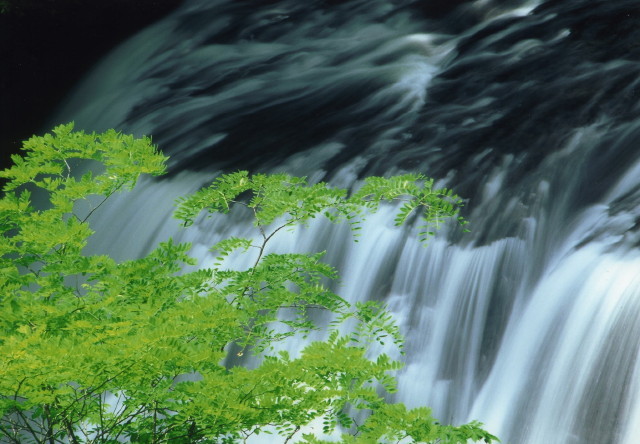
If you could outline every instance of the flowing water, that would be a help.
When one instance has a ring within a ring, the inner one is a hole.
[[[242,168],[257,172],[281,171],[348,186],[368,175],[414,171],[431,175],[469,200],[464,214],[471,222],[471,234],[447,228],[424,249],[409,230],[391,227],[388,209],[366,221],[359,244],[351,243],[347,231],[318,225],[279,241],[277,249],[329,250],[328,260],[340,267],[344,279],[339,292],[350,300],[373,298],[387,300],[407,336],[407,365],[400,375],[397,399],[411,405],[430,405],[441,420],[456,423],[477,418],[508,444],[634,444],[640,433],[640,33],[640,4],[634,0],[447,1],[437,0],[266,1],[192,0],[165,20],[141,32],[103,60],[66,103],[56,121],[76,120],[77,126],[94,131],[112,127],[138,134],[149,134],[172,159],[169,178],[145,182],[131,195],[115,200],[96,222],[108,234],[93,241],[92,248],[123,258],[138,255],[168,236],[195,243],[194,251],[207,261],[206,248],[222,236],[247,229],[244,220],[202,222],[191,231],[180,232],[170,217],[173,198],[193,191],[220,172]]]

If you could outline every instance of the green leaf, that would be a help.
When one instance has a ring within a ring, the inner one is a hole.
[[[401,404],[387,404],[380,393],[396,391],[395,374],[403,364],[376,350],[375,343],[394,345],[402,353],[403,336],[385,305],[373,302],[351,304],[332,291],[338,272],[325,261],[325,253],[267,253],[267,245],[290,229],[324,215],[332,223],[346,222],[357,233],[363,218],[386,202],[400,207],[394,223],[407,224],[420,217],[427,227],[418,235],[425,238],[447,219],[466,224],[457,214],[463,201],[448,189],[433,190],[434,180],[413,174],[384,178],[371,176],[355,193],[323,183],[309,184],[305,178],[237,172],[220,176],[209,186],[180,200],[175,216],[191,226],[204,211],[210,217],[238,211],[255,223],[253,236],[222,239],[211,248],[217,252],[216,264],[210,269],[194,269],[197,261],[188,254],[192,245],[167,239],[143,257],[118,263],[110,257],[85,255],[83,248],[92,232],[89,223],[96,207],[77,215],[78,203],[96,195],[106,199],[118,190],[133,187],[141,174],[163,174],[166,160],[146,138],[136,138],[111,130],[98,134],[73,131],[73,123],[54,128],[53,133],[27,140],[23,156],[14,156],[14,166],[0,173],[7,181],[0,203],[0,300],[4,309],[0,322],[0,433],[11,442],[205,442],[238,443],[253,434],[277,433],[281,441],[297,438],[300,428],[317,420],[328,433],[340,427],[352,432],[343,436],[343,443],[371,443],[384,441],[461,443],[470,440],[498,441],[477,422],[455,427],[438,425],[427,408],[409,410]],[[327,340],[307,343],[298,354],[281,351],[291,341],[299,341],[315,330],[326,332]],[[231,254],[248,255],[249,266],[243,269],[222,269],[222,261]],[[38,188],[49,204],[36,209],[26,188]],[[259,356],[247,367],[243,359],[246,352]],[[323,442],[320,438],[306,433],[302,442]],[[332,319],[324,322],[317,312],[323,312]]]

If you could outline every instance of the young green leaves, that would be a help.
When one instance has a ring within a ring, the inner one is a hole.
[[[368,209],[376,211],[382,201],[399,202],[401,206],[394,220],[396,227],[409,221],[412,216],[420,217],[421,221],[419,237],[424,241],[428,237],[435,234],[435,230],[441,227],[444,221],[451,219],[457,216],[464,201],[450,189],[444,188],[434,189],[434,180],[419,174],[407,174],[388,178],[378,177],[367,177],[363,186],[352,196],[352,200],[365,202]],[[467,223],[463,218],[457,217],[458,222],[463,226]]]
[[[322,421],[326,434],[342,427],[344,443],[364,443],[404,439],[408,442],[464,443],[468,439],[496,440],[475,422],[461,427],[438,426],[427,409],[407,410],[403,405],[387,405],[378,390],[395,391],[394,372],[403,365],[373,347],[375,343],[402,345],[402,336],[390,313],[374,302],[351,304],[330,290],[327,284],[338,277],[335,269],[323,261],[323,253],[267,253],[266,247],[277,234],[323,215],[333,222],[347,221],[355,229],[361,218],[385,201],[400,205],[395,221],[399,225],[410,221],[415,213],[434,226],[456,215],[462,201],[449,190],[433,190],[433,181],[418,175],[366,179],[361,188],[354,192],[286,175],[250,175],[243,171],[221,176],[210,186],[180,201],[176,215],[188,227],[204,211],[214,216],[241,209],[253,222],[256,234],[250,238],[234,237],[220,240],[211,248],[218,252],[213,268],[190,271],[197,261],[189,256],[190,245],[164,241],[146,256],[119,263],[106,256],[86,256],[82,250],[86,239],[92,232],[87,221],[97,207],[78,215],[76,203],[97,194],[103,202],[116,191],[133,186],[141,173],[163,174],[165,159],[146,138],[137,139],[110,130],[102,134],[73,133],[71,124],[57,127],[53,133],[26,141],[24,157],[14,156],[15,166],[0,173],[7,181],[0,204],[0,305],[0,438],[3,442],[94,443],[138,442],[151,443],[235,443],[260,433],[278,433],[280,442],[291,442],[311,420]],[[302,338],[317,329],[326,329],[327,339],[306,344],[294,358],[276,348],[285,340]],[[248,268],[226,269],[224,259],[232,253],[251,255]],[[320,309],[334,316],[328,327],[310,315]],[[238,359],[248,349],[260,355],[246,368]],[[353,413],[358,411],[374,412],[359,426]],[[39,209],[31,204],[31,190],[40,193]],[[322,442],[315,436],[303,435],[304,442]]]
[[[3,189],[5,194],[0,203],[0,229],[5,233],[0,251],[6,254],[13,252],[21,256],[49,254],[53,249],[66,248],[82,248],[84,241],[92,232],[82,223],[90,214],[77,215],[73,213],[75,203],[93,195],[107,197],[119,190],[133,187],[141,174],[164,174],[166,157],[159,154],[149,138],[137,138],[110,130],[102,134],[73,132],[73,123],[54,128],[53,134],[32,137],[23,144],[24,154],[11,156],[15,166],[0,172],[0,178],[7,179]],[[32,209],[31,204],[31,193],[44,191],[44,209]],[[102,170],[98,175],[93,172],[97,168]]]
[[[3,190],[7,192],[28,183],[44,189],[55,194],[61,194],[66,201],[84,197],[90,194],[106,195],[124,187],[132,188],[141,174],[159,175],[164,173],[167,158],[158,153],[148,137],[136,138],[130,135],[124,135],[114,130],[108,130],[101,134],[73,131],[73,123],[55,127],[52,134],[41,136],[35,136],[24,142],[23,148],[24,154],[11,156],[15,166],[0,172],[0,177],[9,179]],[[78,160],[91,160],[99,162],[104,169],[103,173],[95,177],[89,171],[79,178],[76,168],[80,171]]]
[[[400,208],[394,220],[397,226],[404,224],[414,215],[421,217],[424,229],[420,234],[423,241],[446,220],[456,217],[463,204],[462,199],[447,188],[434,189],[434,180],[418,174],[407,174],[388,178],[380,177],[368,177],[359,189],[349,195],[349,190],[332,187],[324,182],[309,184],[306,179],[283,174],[271,175],[258,174],[251,176],[245,170],[219,177],[209,186],[188,197],[179,200],[175,216],[188,227],[203,210],[211,214],[229,212],[233,205],[249,208],[255,217],[254,224],[262,229],[279,220],[275,232],[284,227],[307,223],[312,219],[323,215],[333,222],[349,221],[354,228],[358,227],[359,218],[377,210],[382,202],[399,203]],[[467,223],[461,218],[457,218],[461,226]]]

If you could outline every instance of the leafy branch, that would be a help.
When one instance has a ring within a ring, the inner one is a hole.
[[[190,245],[165,241],[144,257],[118,263],[108,256],[87,256],[82,250],[92,232],[88,221],[112,194],[133,187],[141,174],[163,174],[166,160],[146,138],[137,139],[111,130],[101,134],[74,132],[71,124],[57,127],[49,134],[26,141],[23,156],[14,156],[14,166],[0,173],[7,180],[0,205],[0,331],[0,433],[8,442],[120,442],[238,442],[260,433],[276,433],[286,442],[292,442],[312,420],[322,420],[324,433],[340,428],[352,431],[343,436],[343,443],[390,441],[460,443],[470,440],[496,441],[476,422],[456,427],[437,424],[428,409],[407,409],[401,404],[387,404],[378,390],[396,391],[394,374],[403,364],[376,350],[372,344],[390,342],[402,350],[402,334],[384,305],[373,302],[351,304],[330,290],[327,284],[338,277],[335,268],[323,262],[323,253],[268,253],[268,246],[283,232],[324,216],[333,223],[346,222],[356,232],[363,218],[387,201],[400,207],[394,221],[398,226],[422,217],[424,226],[438,226],[446,219],[456,218],[463,201],[449,189],[435,189],[433,180],[417,175],[366,179],[358,190],[347,190],[286,175],[250,175],[244,171],[219,176],[211,185],[179,201],[176,216],[188,228],[204,212],[210,217],[243,210],[253,218],[257,238],[225,238],[212,247],[217,253],[213,268],[188,271],[197,262],[189,255]],[[325,340],[308,343],[295,357],[276,349],[278,344],[323,328],[309,314],[318,308],[334,314]],[[231,360],[232,344],[260,355],[251,369]],[[252,253],[247,269],[224,269],[224,260],[232,253]],[[79,203],[95,195],[102,199],[80,218]],[[49,201],[38,209],[30,201],[34,188]],[[356,422],[350,411],[369,412],[365,421]],[[303,434],[302,442],[322,442],[319,437]],[[118,399],[113,407],[106,404],[108,393]],[[424,227],[419,236],[424,240],[433,230]],[[346,322],[354,327],[344,334]]]

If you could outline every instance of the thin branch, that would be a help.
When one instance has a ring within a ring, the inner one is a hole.
[[[129,414],[126,421],[121,423],[122,419],[115,422],[112,428],[119,427],[120,429],[113,439],[116,441],[118,441],[121,434],[125,431],[127,426],[139,415],[143,413],[147,408],[146,404],[142,404],[137,410]]]
[[[302,220],[302,216],[293,219],[275,229],[270,235],[265,238],[263,243],[263,247],[261,250],[261,254],[264,249],[264,247],[269,240],[278,232],[282,229],[296,224],[301,220]]]
[[[293,437],[300,429],[300,428],[299,424],[294,430],[287,438],[284,443],[285,444],[289,443],[289,442]]]
[[[25,426],[37,442],[39,434],[32,428],[29,422],[29,420],[23,413],[20,409],[16,409],[16,412],[21,419]]]
[[[72,425],[68,418],[64,418],[63,421],[64,424],[66,429],[67,429],[67,433],[72,444],[80,444],[80,442],[77,437],[74,430]]]
[[[124,185],[124,183],[121,183],[108,194],[105,196],[103,200],[86,215],[84,219],[81,220],[82,223],[86,222],[92,214],[104,204],[113,194],[121,189]]]
[[[81,397],[76,399],[75,402],[80,400],[85,399],[97,393],[107,384],[119,376],[127,371],[139,362],[135,361],[127,366],[119,372],[103,381],[97,386],[90,389],[86,389],[86,391]],[[67,414],[68,410],[72,408],[74,404],[70,404],[59,413],[55,417],[59,417]]]
[[[6,430],[4,426],[0,425],[0,432],[2,432],[11,442],[16,444],[20,444],[20,443],[19,439],[15,436],[17,436],[17,432],[15,429],[15,425],[14,423],[9,421],[13,434]]]
[[[67,172],[67,179],[69,179],[71,174],[71,168],[69,164],[66,159],[66,158],[63,157],[62,159],[66,166],[68,171]]]
[[[28,378],[24,377],[20,380],[20,381],[15,391],[13,399],[14,399],[14,402],[17,402],[17,397],[22,385],[26,380]]]
[[[98,395],[98,407],[100,427],[100,432],[96,438],[101,438],[104,432],[104,425],[105,423],[104,412],[103,412],[105,404],[104,405],[103,399],[104,393],[103,395],[102,393]]]

